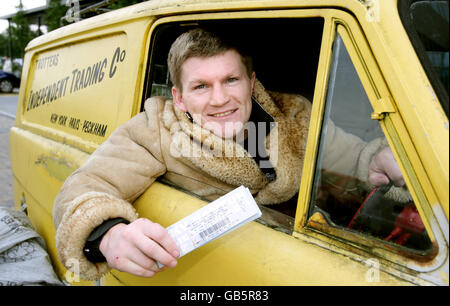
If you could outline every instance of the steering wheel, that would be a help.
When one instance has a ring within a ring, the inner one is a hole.
[[[388,199],[385,195],[392,186],[392,182],[391,184],[373,188],[367,196],[346,228],[359,231],[368,232],[373,235],[400,245],[406,245],[411,240],[423,239],[425,235],[428,239],[423,223],[415,205],[413,202],[405,203],[399,203]]]

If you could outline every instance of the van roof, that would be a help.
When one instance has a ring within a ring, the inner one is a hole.
[[[83,20],[60,28],[32,40],[27,46],[25,50],[27,51],[35,47],[53,41],[63,39],[72,35],[109,25],[112,23],[118,23],[133,19],[137,19],[149,16],[163,17],[179,13],[193,13],[226,10],[230,11],[248,9],[257,9],[261,8],[268,9],[295,8],[314,7],[339,7],[351,11],[355,14],[366,14],[368,10],[373,9],[373,1],[365,0],[322,0],[318,1],[304,0],[299,0],[295,1],[289,0],[190,0],[150,0],[145,2],[133,5],[89,18]],[[391,9],[386,11],[397,12],[396,5],[398,0],[383,0],[384,5],[389,5]]]

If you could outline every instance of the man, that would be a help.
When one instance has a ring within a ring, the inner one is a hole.
[[[311,106],[307,100],[299,96],[269,92],[257,81],[250,59],[242,55],[239,50],[210,33],[200,29],[195,29],[181,35],[170,48],[168,63],[173,85],[173,101],[155,97],[145,102],[145,112],[139,114],[120,127],[94,152],[83,166],[68,177],[54,203],[54,222],[57,229],[56,242],[60,259],[66,266],[70,259],[79,260],[81,277],[87,279],[99,279],[110,267],[141,276],[150,277],[161,271],[155,263],[159,262],[170,268],[176,267],[179,250],[163,226],[146,219],[138,219],[131,203],[149,187],[157,177],[162,176],[183,188],[209,199],[214,199],[241,185],[248,187],[259,204],[276,204],[289,200],[299,188]],[[328,163],[350,172],[356,169],[369,169],[383,180],[396,180],[400,172],[396,170],[388,177],[384,168],[397,169],[396,165],[372,158],[381,147],[381,143],[368,145],[349,136],[337,128],[332,131],[345,142],[339,148],[329,148],[332,153]],[[249,154],[255,144],[260,149],[254,154]],[[262,122],[255,131],[250,126]],[[347,152],[350,144],[355,148],[354,152]],[[348,160],[338,157],[344,153]]]

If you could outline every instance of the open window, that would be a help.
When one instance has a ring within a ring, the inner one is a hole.
[[[312,101],[313,97],[321,44],[324,22],[322,17],[306,16],[302,18],[270,18],[198,20],[163,23],[155,28],[153,34],[149,66],[146,83],[146,91],[143,101],[151,96],[160,96],[171,97],[171,85],[167,64],[167,55],[173,41],[182,33],[196,27],[201,27],[217,33],[236,44],[248,55],[252,56],[254,69],[257,78],[268,90],[288,93],[299,94]],[[297,203],[298,193],[292,199],[282,204],[263,207],[263,217],[260,221],[267,225],[288,233],[292,233]],[[170,173],[159,180],[164,183],[177,187],[176,180],[187,180],[177,173]],[[184,191],[190,193],[189,189]]]
[[[275,91],[301,94],[312,101],[317,70],[323,27],[323,18],[312,17],[310,18],[243,19],[219,20],[195,20],[195,22],[183,22],[162,24],[155,30],[154,35],[150,65],[144,101],[149,97],[155,95],[171,96],[170,90],[171,86],[167,65],[167,55],[172,43],[180,34],[193,28],[200,27],[216,32],[240,46],[242,50],[253,58],[254,69],[258,78],[267,89]]]

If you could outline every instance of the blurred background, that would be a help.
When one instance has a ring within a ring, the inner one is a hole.
[[[0,70],[6,73],[10,73],[20,79],[22,69],[24,50],[29,41],[36,37],[56,29],[62,26],[88,18],[109,11],[141,2],[145,1],[141,0],[0,0]],[[1,86],[0,83],[0,92],[9,89],[10,84]],[[16,84],[11,81],[13,87],[17,88]]]
[[[76,22],[100,14],[144,1],[133,0],[6,0],[0,0],[0,207],[13,207],[12,173],[10,168],[9,131],[14,124],[16,113],[21,74],[25,47],[32,39],[65,25]]]

